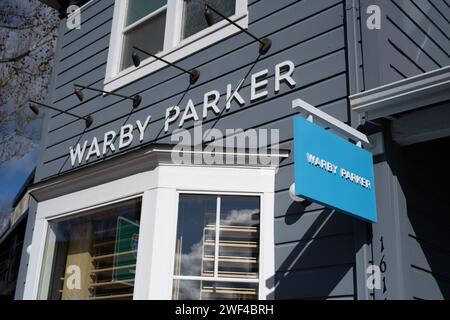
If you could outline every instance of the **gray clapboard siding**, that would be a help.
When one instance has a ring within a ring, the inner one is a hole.
[[[391,77],[392,76],[394,81],[397,80],[401,80],[410,77],[412,77],[422,72],[414,63],[409,60],[405,58],[403,54],[394,48],[393,49],[390,54],[392,58],[392,62],[388,63],[392,71]]]
[[[429,17],[430,20],[445,34],[448,39],[450,39],[450,31],[447,27],[450,22],[448,18],[448,14],[449,10],[442,12],[438,11],[435,6],[431,5],[438,0],[422,0],[424,1],[416,0],[412,0],[413,2],[425,16]]]
[[[294,164],[284,166],[280,167],[276,176],[275,187],[275,191],[279,191],[287,189],[293,182],[294,184]]]
[[[110,2],[108,6],[99,11],[92,11],[97,7],[91,7],[89,11],[94,15],[92,19],[86,20],[86,13],[82,12],[81,15],[82,19],[81,24],[81,29],[75,29],[70,32],[63,37],[62,42],[62,50],[63,54],[68,52],[78,44],[85,42],[87,38],[93,34],[101,27],[106,24],[107,25],[112,21],[114,5],[109,1],[105,1],[105,5]]]
[[[353,295],[347,296],[343,295],[345,296],[334,297],[330,297],[325,299],[326,300],[333,300],[346,301],[355,300],[355,297]]]
[[[410,258],[410,265],[415,267],[448,279],[449,284],[450,282],[450,252],[441,245],[437,245],[409,235],[409,240],[406,244],[406,249]],[[432,264],[430,263],[433,259],[440,262]]]
[[[363,13],[370,4],[378,4],[381,8],[383,17],[381,30],[368,30],[366,26],[367,15],[363,15],[361,23],[363,50],[363,64],[366,89],[371,89],[395,81],[441,68],[450,64],[450,19],[450,9],[443,0],[400,0],[378,1],[360,0]]]
[[[388,17],[388,20],[391,24],[390,37],[389,42],[394,49],[398,51],[404,55],[405,59],[409,60],[419,68],[422,72],[426,72],[437,69],[441,67],[429,54],[415,43],[411,38],[407,36],[396,22]]]
[[[279,231],[275,236],[275,243],[279,245],[285,243],[291,243],[300,241],[309,241],[313,239],[328,237],[339,235],[346,235],[353,232],[353,220],[348,216],[337,213],[333,210],[322,210],[324,209],[297,214],[290,214],[285,216],[279,217],[275,219],[275,229]]]
[[[107,52],[109,43],[109,34],[104,36],[99,39],[95,40],[96,46],[97,51],[93,53],[91,48],[88,46],[79,50],[74,54],[69,56],[65,59],[59,62],[56,69],[58,77],[59,76],[64,73],[69,71],[77,66],[78,64],[83,63],[87,60],[93,55],[105,51]]]
[[[435,45],[440,49],[437,53],[438,55],[441,50],[447,58],[450,52],[450,45],[448,36],[444,34],[441,30],[437,28],[433,21],[423,14],[414,2],[410,1],[405,1],[393,0],[393,6],[390,15],[392,17],[397,14],[396,21],[402,21],[407,26],[404,31],[413,36],[420,36],[425,45]],[[443,11],[450,15],[450,10],[448,7],[447,10]],[[434,1],[430,3],[437,3],[440,1]],[[425,38],[429,38],[427,42]]]
[[[300,68],[306,63],[316,59],[321,56],[343,48],[344,44],[342,40],[342,28],[338,28],[326,33],[318,37],[295,46],[288,49],[283,52],[283,60],[291,60]],[[223,97],[226,95],[226,86],[223,82],[230,83],[234,86],[244,77],[251,66],[255,70],[262,70],[269,67],[269,75],[273,76],[274,73],[273,66],[281,61],[279,55],[272,55],[260,60],[253,65],[247,65],[202,85],[190,89],[188,93],[197,103],[202,102],[204,93],[208,92],[215,89],[219,91]],[[143,103],[135,113],[149,112],[148,108],[153,109],[152,116],[154,120],[164,117],[165,113],[165,107],[158,109],[158,103],[164,102],[167,105],[179,103],[184,92],[172,94],[170,89],[177,86],[181,88],[186,86],[186,76],[183,75],[142,92]],[[129,112],[130,104],[128,100],[123,100],[114,96],[107,97],[103,97],[96,94],[97,98],[92,102],[106,106],[99,111],[91,113],[95,116],[99,116],[105,122],[120,118]],[[73,118],[63,114],[54,117],[50,129],[51,133],[54,129],[67,126],[69,123],[74,122]],[[89,113],[89,105],[84,104],[72,110],[82,114]],[[248,88],[249,84],[249,79],[244,84],[244,88]],[[91,92],[86,92],[86,97],[90,96]],[[94,123],[94,128],[99,126]],[[202,72],[207,72],[207,70],[202,70]]]
[[[450,295],[450,252],[446,246],[450,241],[450,223],[448,193],[436,181],[436,177],[443,181],[447,181],[449,175],[438,166],[431,166],[424,170],[423,165],[427,161],[429,154],[448,148],[449,138],[445,138],[408,146],[402,149],[396,165],[396,176],[399,181],[406,203],[400,207],[401,231],[401,240],[403,263],[404,290],[406,298],[427,299],[448,299]],[[445,153],[441,155],[444,163],[448,162],[449,157]]]
[[[444,283],[442,278],[431,273],[412,267],[410,270],[410,277],[415,280],[410,282],[410,290],[411,298],[417,299],[432,300],[439,300],[446,299],[450,291],[450,281],[444,279]]]
[[[445,0],[437,0],[439,1],[434,1],[430,2],[430,5],[434,7],[437,12],[448,22],[450,22],[450,17],[449,19],[450,13],[450,7],[443,1]]]
[[[226,41],[216,44],[208,50],[198,53],[190,57],[189,60],[194,62],[190,67],[196,66],[202,72],[202,76],[196,86],[190,88],[190,92],[197,87],[206,85],[205,92],[210,88],[217,88],[211,85],[212,81],[221,77],[226,77],[228,82],[239,81],[243,74],[241,74],[235,78],[231,77],[226,71],[216,67],[222,63],[231,63],[228,69],[232,66],[237,66],[236,71],[243,70],[254,63],[256,58],[255,53],[256,44],[248,42],[248,36],[241,34],[232,38],[234,44],[236,40],[245,41],[245,47],[239,47],[234,50],[230,50],[230,44]],[[294,45],[313,38],[317,34],[330,30],[343,23],[338,15],[340,10],[334,7],[324,13],[326,16],[315,17],[315,15],[309,16],[306,20],[275,33],[274,44],[268,57],[261,57],[264,60],[278,52],[283,52],[286,45]],[[163,90],[170,85],[170,89],[177,88],[180,94],[186,90],[186,76],[173,68],[167,67],[157,73],[148,76],[143,79],[120,90],[120,93],[131,95],[138,93],[143,94],[144,102],[148,100],[154,101],[153,94],[163,92]],[[68,97],[70,101],[64,101],[65,107],[69,110],[75,111],[78,105],[78,101],[73,95]],[[64,94],[73,94],[73,86],[67,86]],[[257,27],[261,29],[262,27],[267,28],[265,21],[261,21]],[[232,55],[238,55],[240,59],[244,55],[245,60],[241,61],[234,59]],[[319,25],[322,19],[327,21],[323,26]],[[304,32],[298,33],[302,29],[311,31],[310,33]],[[99,105],[103,106],[105,102],[99,101]],[[106,101],[118,101],[116,98]],[[214,70],[214,73],[209,73],[208,70]],[[95,70],[95,75],[99,72]],[[135,86],[139,86],[137,91]],[[206,55],[204,52],[210,52]],[[87,69],[81,66],[79,68]],[[166,87],[161,88],[162,85]]]
[[[350,264],[347,266],[333,266],[308,270],[281,272],[276,272],[275,283],[275,299],[306,299],[310,298],[319,299],[325,299],[329,297],[344,296],[354,296],[353,277],[353,270]]]
[[[279,138],[280,144],[279,149],[284,150],[293,150],[292,139],[293,134],[292,129],[292,116],[288,115],[279,119],[274,119],[269,123],[264,123],[252,128],[257,129],[263,129],[270,130],[275,129],[279,130]],[[347,113],[342,111],[338,112],[340,110],[346,110],[347,102],[346,98],[343,98],[336,101],[328,102],[324,104],[320,104],[316,106],[326,112],[331,114],[339,119],[344,122],[348,121],[347,120]],[[285,166],[293,163],[293,153],[290,153],[289,158],[283,160],[281,165]],[[263,147],[266,145],[262,144],[259,146]],[[269,146],[273,146],[269,142]]]
[[[438,196],[431,194],[427,195],[421,194],[419,199],[422,201],[431,203],[433,200],[433,209],[418,211],[412,209],[408,211],[409,218],[414,221],[414,225],[408,225],[407,231],[410,236],[415,237],[423,238],[423,235],[433,235],[433,237],[428,237],[433,239],[434,244],[439,246],[439,244],[444,248],[446,243],[450,243],[450,233],[448,232],[450,229],[450,220],[448,217],[448,212],[439,208],[445,208],[445,201],[439,201]],[[431,214],[434,219],[429,219]],[[428,213],[429,210],[432,213]]]
[[[83,60],[80,61],[75,64],[63,69],[61,67],[60,73],[57,75],[60,77],[61,81],[65,81],[72,82],[72,77],[77,75],[72,74],[72,70],[77,69],[80,64],[82,64],[87,68],[93,67],[99,65],[98,61],[104,61],[107,59],[108,53],[108,49],[106,48],[101,50],[90,55]],[[65,75],[70,75],[66,78]],[[65,84],[68,82],[63,82]],[[85,73],[84,71],[83,74]]]
[[[80,37],[77,41],[72,42],[66,47],[61,49],[62,61],[63,62],[70,57],[77,54],[81,49],[88,49],[94,51],[99,51],[99,50],[108,48],[108,45],[102,47],[101,43],[98,43],[99,40],[105,37],[109,38],[111,30],[112,24],[112,19],[110,19],[93,30],[85,35]],[[62,81],[58,79],[62,76],[60,75],[57,76],[58,82]]]
[[[298,68],[298,78],[296,76],[297,86],[301,88],[316,82],[321,79],[332,76],[335,74],[345,71],[344,66],[344,53],[341,51]],[[151,114],[153,123],[161,122],[165,122],[165,108],[174,105],[179,105],[183,111],[187,102],[187,97],[183,98],[183,94],[171,99],[163,100],[155,106],[149,109],[144,109],[136,112],[131,115],[129,121],[133,122],[139,119],[143,119],[149,114]],[[49,134],[49,148],[57,144],[60,144],[73,137],[77,137],[84,128],[82,122],[76,121]],[[100,127],[103,132],[111,130],[111,123],[117,119],[123,119],[123,111],[117,107],[108,111],[110,112],[102,112],[94,115],[94,117],[99,117],[107,124]],[[192,96],[193,101],[196,106],[196,109],[201,115],[203,99],[203,94],[197,91],[197,95]],[[94,136],[98,135],[98,128],[94,127],[92,130],[90,129],[85,133],[83,138],[90,139]],[[240,92],[245,97],[250,97],[250,88],[247,84]],[[130,102],[127,100],[120,104],[125,104],[122,109],[131,109]],[[307,78],[301,77],[302,73],[309,73],[315,75]],[[278,96],[272,91],[268,97],[270,99]],[[273,88],[273,75],[271,75],[269,86]],[[236,108],[230,110],[227,114],[235,111],[237,106],[232,105]],[[248,109],[245,107],[237,109],[238,111]],[[332,97],[340,98],[343,96],[341,91],[341,95]],[[227,98],[223,96],[221,105],[223,106],[223,101]],[[115,112],[120,113],[119,117],[114,115]],[[150,135],[147,139],[154,139]],[[334,92],[343,86],[339,86]]]
[[[274,214],[276,218],[283,218],[287,215],[300,215],[305,213],[317,211],[324,208],[321,205],[314,203],[309,206],[305,208],[300,204],[294,202],[290,199],[288,190],[290,185],[286,184],[285,189],[280,191],[276,192],[275,197],[275,207]]]
[[[239,128],[246,129],[256,127],[257,124],[267,122],[279,116],[286,116],[293,113],[291,106],[291,101],[299,96],[304,97],[313,103],[317,100],[317,104],[342,97],[342,92],[340,88],[345,87],[345,75],[341,74],[331,79],[325,83],[315,85],[299,91],[295,91],[281,97],[276,98],[280,108],[273,109],[273,101],[263,101],[259,104],[252,107],[243,108],[237,111],[225,114],[216,122],[217,119],[213,119],[203,124],[203,129],[207,131],[214,123],[216,128]],[[170,143],[171,132],[165,133],[161,132],[164,125],[164,119],[161,119],[156,122],[152,123],[146,134],[147,138],[150,141],[159,135],[158,141],[164,143]],[[67,144],[59,144],[51,148],[52,154],[59,152],[60,158],[67,159]],[[125,123],[125,120],[121,119],[108,125],[112,129],[118,128]],[[88,135],[83,136],[83,141],[87,138],[93,138],[94,135]],[[136,139],[131,145],[131,147],[139,145]],[[281,128],[281,131],[287,130],[291,130],[289,121],[289,128]],[[78,141],[79,137],[71,139],[72,143]],[[321,89],[328,89],[323,93],[319,96]],[[257,108],[259,112],[256,113],[252,108]],[[69,162],[64,169],[69,169]],[[189,125],[185,127],[189,130]]]
[[[110,6],[114,5],[114,0],[102,0],[100,1],[92,1],[88,3],[87,3],[81,7],[82,23],[86,23],[91,20],[93,19],[97,19],[97,15],[105,9]],[[77,33],[78,30],[74,29],[68,29],[64,24],[63,28],[64,27],[60,34],[64,34],[64,37],[68,37],[70,33]]]
[[[237,111],[222,115],[216,124],[217,119],[213,119],[203,124],[203,130],[209,129],[213,124],[217,128],[238,128],[247,129],[257,126],[257,124],[269,121],[279,115],[283,117],[293,113],[292,109],[290,105],[292,100],[299,96],[310,98],[309,101],[325,102],[329,99],[334,101],[336,97],[342,97],[342,93],[338,91],[340,85],[344,84],[345,75],[341,75],[334,78],[322,86],[318,85],[313,86],[301,91],[295,91],[277,99],[277,102],[281,107],[274,110],[272,101],[265,101],[257,105],[254,105],[253,108],[258,108],[259,113],[255,113],[251,108],[244,108]],[[172,132],[165,133],[161,132],[164,125],[164,119],[161,119],[151,125],[146,134],[149,140],[159,136],[158,141],[162,142],[170,142],[169,138]],[[67,157],[67,151],[65,144],[60,144],[51,149],[54,154],[57,149],[61,157]],[[120,119],[110,125],[112,129],[124,124],[124,120]],[[319,97],[320,88],[326,88],[330,90]],[[130,147],[137,146],[138,142],[134,141]],[[88,135],[82,139],[93,137]],[[73,142],[79,138],[72,138]],[[286,130],[289,128],[282,128],[281,129]],[[312,99],[317,96],[316,100]],[[162,138],[167,138],[166,141]],[[189,129],[188,125],[186,128]]]
[[[283,106],[274,110],[273,106],[267,99],[258,104],[251,105],[252,109],[261,104],[266,106],[267,112],[258,112],[258,117],[265,115],[265,119],[271,119],[276,118],[276,113],[285,110],[292,114],[291,101],[299,96],[305,97],[305,100],[315,104],[321,104],[327,98],[331,96],[331,100],[344,96],[342,89],[345,84],[345,74],[341,79],[337,79],[334,84],[330,84],[328,90],[319,97],[307,99],[307,94],[303,95],[301,92],[291,91],[285,96],[278,98],[279,104]],[[315,61],[309,65],[299,69],[297,75],[302,75],[303,69],[306,74],[311,74],[311,77],[297,77],[298,87],[306,86],[318,81],[316,77],[324,76],[324,78],[331,77],[345,71],[345,56],[343,52],[337,52],[328,57]],[[155,119],[146,135],[146,141],[152,141],[163,127],[165,120],[163,116],[167,107],[173,105],[172,101],[163,101],[155,111],[160,111],[162,116],[158,117],[154,112],[147,110],[139,111],[131,115],[128,121],[130,124],[139,119],[144,119],[147,115],[151,114]],[[68,146],[73,146],[80,136],[76,135],[75,137],[58,144],[49,147],[45,161],[51,160],[52,156],[57,158],[68,154]],[[102,127],[100,133],[96,130],[86,132],[83,136],[83,140],[90,140],[97,135],[100,140],[104,132],[120,127],[124,122],[124,118],[120,118]],[[250,121],[256,118],[252,116],[245,118],[245,114],[234,116],[238,119],[233,119],[234,126],[238,126],[235,121],[244,120],[242,128]],[[229,128],[222,125],[229,116],[234,115],[231,111],[221,117],[217,123],[219,128]],[[201,115],[201,103],[204,97],[198,98],[197,112]],[[84,126],[82,122],[78,121],[74,125],[78,126],[78,129],[81,134]],[[209,121],[204,123],[204,128],[208,129],[208,123],[215,122],[216,118],[211,116]],[[247,87],[241,91],[244,96],[249,97],[249,88]],[[319,91],[322,90],[319,85],[315,92],[309,96],[318,96]],[[238,109],[239,112],[247,111],[251,107],[247,106],[243,108]],[[272,92],[268,94],[270,99],[278,96]],[[182,100],[182,111],[187,101],[186,98]],[[273,87],[273,77],[269,81],[269,87]],[[127,100],[128,109],[131,109],[130,102]],[[181,100],[175,99],[174,103],[176,104]],[[53,133],[51,133],[48,138],[51,139]],[[60,139],[59,134],[56,138]]]
[[[328,80],[314,85],[302,90],[277,99],[277,103],[287,112],[293,112],[290,105],[292,100],[299,96],[304,97],[307,101],[316,102],[319,106],[329,100],[334,101],[338,97],[342,97],[342,93],[345,88],[345,76],[341,74],[334,77]],[[67,156],[67,150],[60,146],[62,155],[60,158],[49,161],[46,165],[53,172],[60,170],[65,162],[64,170],[70,169],[70,165],[66,162]],[[157,124],[152,123],[148,133],[149,137],[154,137],[160,132],[164,125],[164,120],[160,119]],[[253,111],[250,111],[249,116],[245,117],[243,129],[248,129],[252,121],[256,120]],[[160,136],[159,142],[164,143],[170,143],[170,131],[167,134]],[[263,101],[262,104],[264,104],[266,109],[273,110],[273,102],[269,101]],[[287,128],[282,128],[281,132],[282,134],[288,131],[292,132],[291,125]],[[208,124],[210,125],[216,120],[212,120],[205,124],[203,128],[208,129]],[[270,116],[270,114],[265,114],[266,118],[266,122],[273,120]],[[232,125],[230,126],[234,128],[235,116],[233,119],[229,120]],[[135,140],[131,147],[139,145]],[[225,114],[221,117],[229,117],[229,114]],[[120,126],[125,122],[121,120]],[[291,123],[290,120],[287,124]]]
[[[294,2],[289,8],[273,14],[266,18],[271,20],[269,25],[266,20],[258,21],[255,24],[251,25],[252,31],[264,34],[264,32],[274,34],[284,29],[291,24],[296,24],[303,20],[313,18],[319,12],[311,11],[311,8],[317,7],[317,10],[326,10],[332,6],[336,5],[339,1],[324,1],[317,5],[306,0],[298,3]],[[204,50],[195,54],[184,60],[179,62],[180,65],[189,68],[205,65],[225,55],[229,55],[243,46],[251,45],[255,51],[258,45],[249,40],[248,36],[244,34],[239,34],[231,38],[216,44],[208,50]],[[139,81],[120,90],[122,93],[131,95],[164,82],[177,75],[182,75],[179,71],[173,68],[165,68],[160,72],[148,76]],[[289,9],[292,10],[298,10],[299,13],[294,15],[291,11],[287,12],[290,16],[284,16],[283,19],[276,19],[276,16]],[[274,24],[278,24],[277,21],[282,21],[282,24],[277,30]],[[314,27],[314,25],[304,24],[303,27],[308,28]],[[206,83],[202,76],[198,85]],[[144,80],[147,86],[141,85]],[[189,65],[183,64],[189,60]],[[284,37],[288,37],[288,34],[284,34]],[[253,51],[250,57],[254,57]],[[137,85],[140,90],[136,90]],[[207,82],[212,79],[206,79]],[[248,9],[253,10],[253,8]]]
[[[416,23],[415,24],[416,18],[419,22],[421,17],[410,17],[404,12],[400,6],[396,5],[395,1],[393,1],[393,5],[389,13],[389,21],[399,29],[400,23],[403,27],[401,30],[404,36],[408,38],[412,44],[413,44],[419,49],[418,53],[426,56],[435,64],[439,67],[441,67],[447,64],[449,57],[448,52],[450,52],[450,43],[446,43],[445,38],[434,35],[427,30],[423,30],[421,26]],[[437,43],[433,38],[438,38]],[[442,46],[438,43],[444,44]],[[446,46],[448,50],[445,49]]]

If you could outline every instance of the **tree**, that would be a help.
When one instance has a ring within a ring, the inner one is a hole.
[[[47,94],[52,71],[54,51],[59,21],[56,11],[37,0],[2,0],[0,4],[0,165],[16,157],[21,157],[37,144],[40,138],[40,129],[41,119],[37,119],[29,110],[26,102],[30,99],[45,101]]]

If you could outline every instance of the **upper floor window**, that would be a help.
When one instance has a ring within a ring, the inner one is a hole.
[[[133,46],[150,53],[155,54],[171,62],[175,62],[187,56],[239,31],[240,30],[218,15],[214,13],[214,24],[209,27],[204,15],[205,0],[155,0],[150,1],[134,0],[116,0],[108,61],[107,72],[105,80],[105,89],[111,91],[120,88],[128,83],[159,69],[166,64],[151,57],[145,57],[138,69],[134,67],[132,59]],[[247,0],[206,0],[208,4],[243,27],[248,27],[247,6]]]

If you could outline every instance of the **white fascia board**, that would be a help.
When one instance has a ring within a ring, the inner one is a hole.
[[[367,115],[366,120],[371,120],[388,116],[412,110],[444,101],[449,99],[450,95],[450,65],[436,70],[392,83],[350,96],[350,101],[352,110],[358,113]]]

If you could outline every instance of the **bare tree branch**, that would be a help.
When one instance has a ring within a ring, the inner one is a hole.
[[[26,51],[9,58],[4,59],[0,59],[0,63],[4,63],[13,62],[17,61],[25,57],[29,56],[29,54],[46,44],[46,43],[42,41],[44,39],[51,33],[56,29],[56,25],[55,27],[48,31],[43,37],[44,38],[40,40],[32,46],[27,50]]]
[[[0,0],[0,164],[14,158],[23,156],[38,143],[40,136],[40,121],[27,108],[25,102],[32,98],[37,100],[46,99],[53,63],[53,55],[57,30],[59,23],[56,11],[37,0],[18,1]]]

